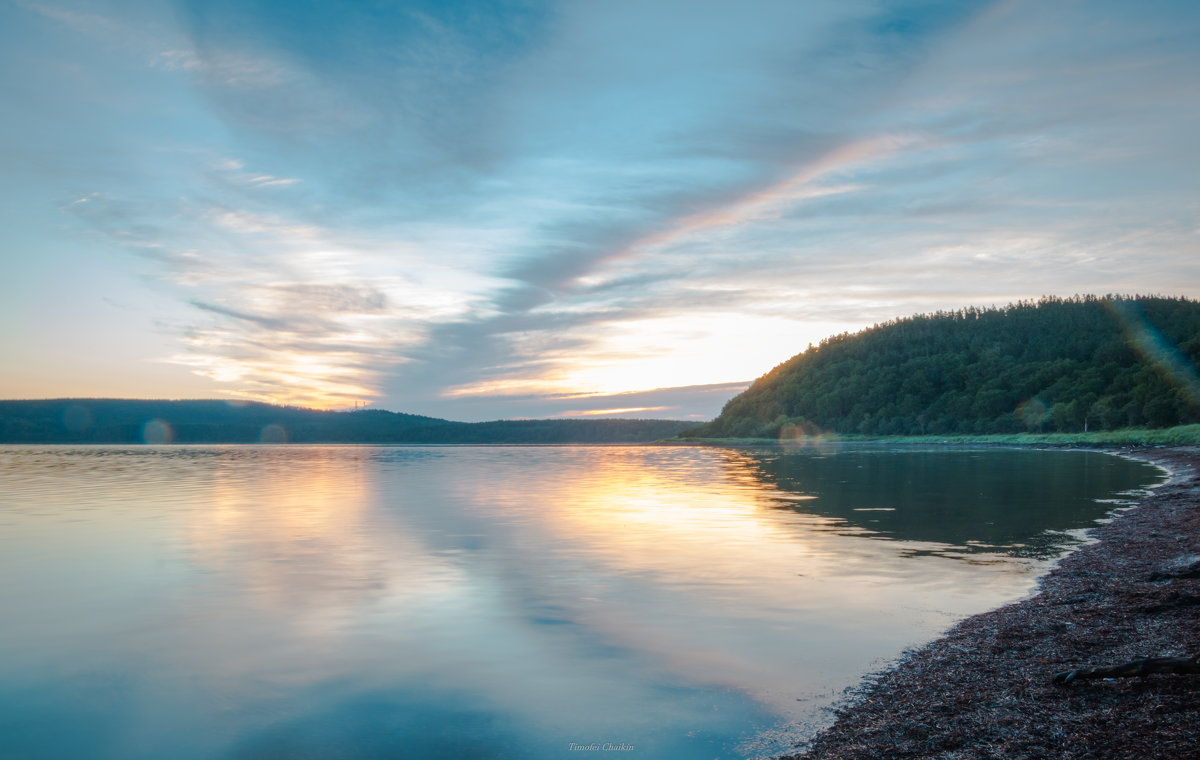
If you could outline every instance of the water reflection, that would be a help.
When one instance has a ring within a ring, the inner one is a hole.
[[[947,554],[993,552],[1042,558],[1057,556],[1072,540],[1062,533],[1091,526],[1097,516],[1097,503],[1131,487],[1130,473],[1140,466],[1103,453],[996,449],[967,450],[877,449],[864,448],[821,451],[766,450],[728,453],[730,468],[749,470],[757,478],[799,498],[780,502],[780,508],[832,518],[840,524],[891,540],[918,541],[947,547]],[[1140,465],[1148,479],[1153,479],[1152,468]]]
[[[1074,529],[1105,511],[1092,499],[1150,482],[1146,468],[1110,457],[1064,453],[838,453],[656,448],[98,447],[0,447],[0,711],[0,754],[24,757],[181,758],[567,756],[569,743],[632,743],[631,758],[739,757],[777,749],[824,719],[820,708],[861,674],[962,617],[1022,595],[1042,561],[1009,555],[1048,528]],[[986,563],[954,561],[983,545],[1009,548]],[[754,738],[778,730],[776,746]]]

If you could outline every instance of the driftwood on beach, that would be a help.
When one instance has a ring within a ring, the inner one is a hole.
[[[1053,682],[1064,686],[1081,679],[1106,679],[1132,677],[1142,677],[1153,674],[1178,674],[1189,675],[1200,674],[1200,655],[1189,657],[1169,657],[1147,658],[1113,666],[1094,668],[1084,668],[1058,673],[1053,678]]]

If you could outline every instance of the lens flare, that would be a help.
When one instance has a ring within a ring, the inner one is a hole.
[[[174,431],[168,423],[160,419],[152,419],[144,424],[143,429],[143,439],[145,443],[152,445],[162,445],[171,443],[174,439]]]
[[[780,444],[791,447],[798,446],[827,446],[840,444],[837,436],[829,431],[822,430],[812,423],[807,421],[803,421],[796,423],[787,423],[780,428],[779,437]]]
[[[1149,322],[1140,304],[1136,300],[1108,299],[1106,304],[1121,326],[1128,345],[1163,374],[1180,392],[1189,403],[1200,406],[1200,376],[1196,368],[1178,348]]]
[[[260,442],[266,444],[272,444],[287,443],[289,439],[288,433],[285,427],[281,425],[272,423],[263,427],[260,434]]]
[[[1034,397],[1018,405],[1017,414],[1028,429],[1035,430],[1040,430],[1049,418],[1050,414],[1047,406],[1040,398]]]

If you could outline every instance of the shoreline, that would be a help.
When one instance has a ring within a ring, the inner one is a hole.
[[[941,637],[915,650],[847,692],[848,700],[834,711],[835,721],[795,753],[777,760],[884,760],[889,758],[964,760],[968,758],[1161,759],[1193,758],[1200,731],[1200,675],[1168,675],[1080,681],[1064,686],[1053,684],[1053,675],[1078,668],[1112,666],[1144,658],[1200,655],[1200,480],[1200,447],[1133,449],[1114,453],[1164,467],[1169,478],[1132,506],[1114,511],[1110,520],[1090,530],[1089,541],[1062,558],[1039,582],[1035,595],[959,622]]]

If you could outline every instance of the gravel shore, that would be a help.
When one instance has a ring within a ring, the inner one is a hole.
[[[1200,759],[1200,675],[1162,675],[1104,680],[1078,680],[1066,686],[1053,684],[1053,675],[1078,668],[1113,666],[1148,657],[1200,655],[1200,448],[1133,450],[1125,454],[1170,468],[1173,477],[1139,504],[1093,532],[1098,541],[1077,549],[1042,579],[1037,596],[963,621],[938,640],[908,655],[895,667],[873,678],[836,715],[835,724],[817,736],[804,752],[780,760],[880,760],[910,758],[957,760],[971,758]]]

